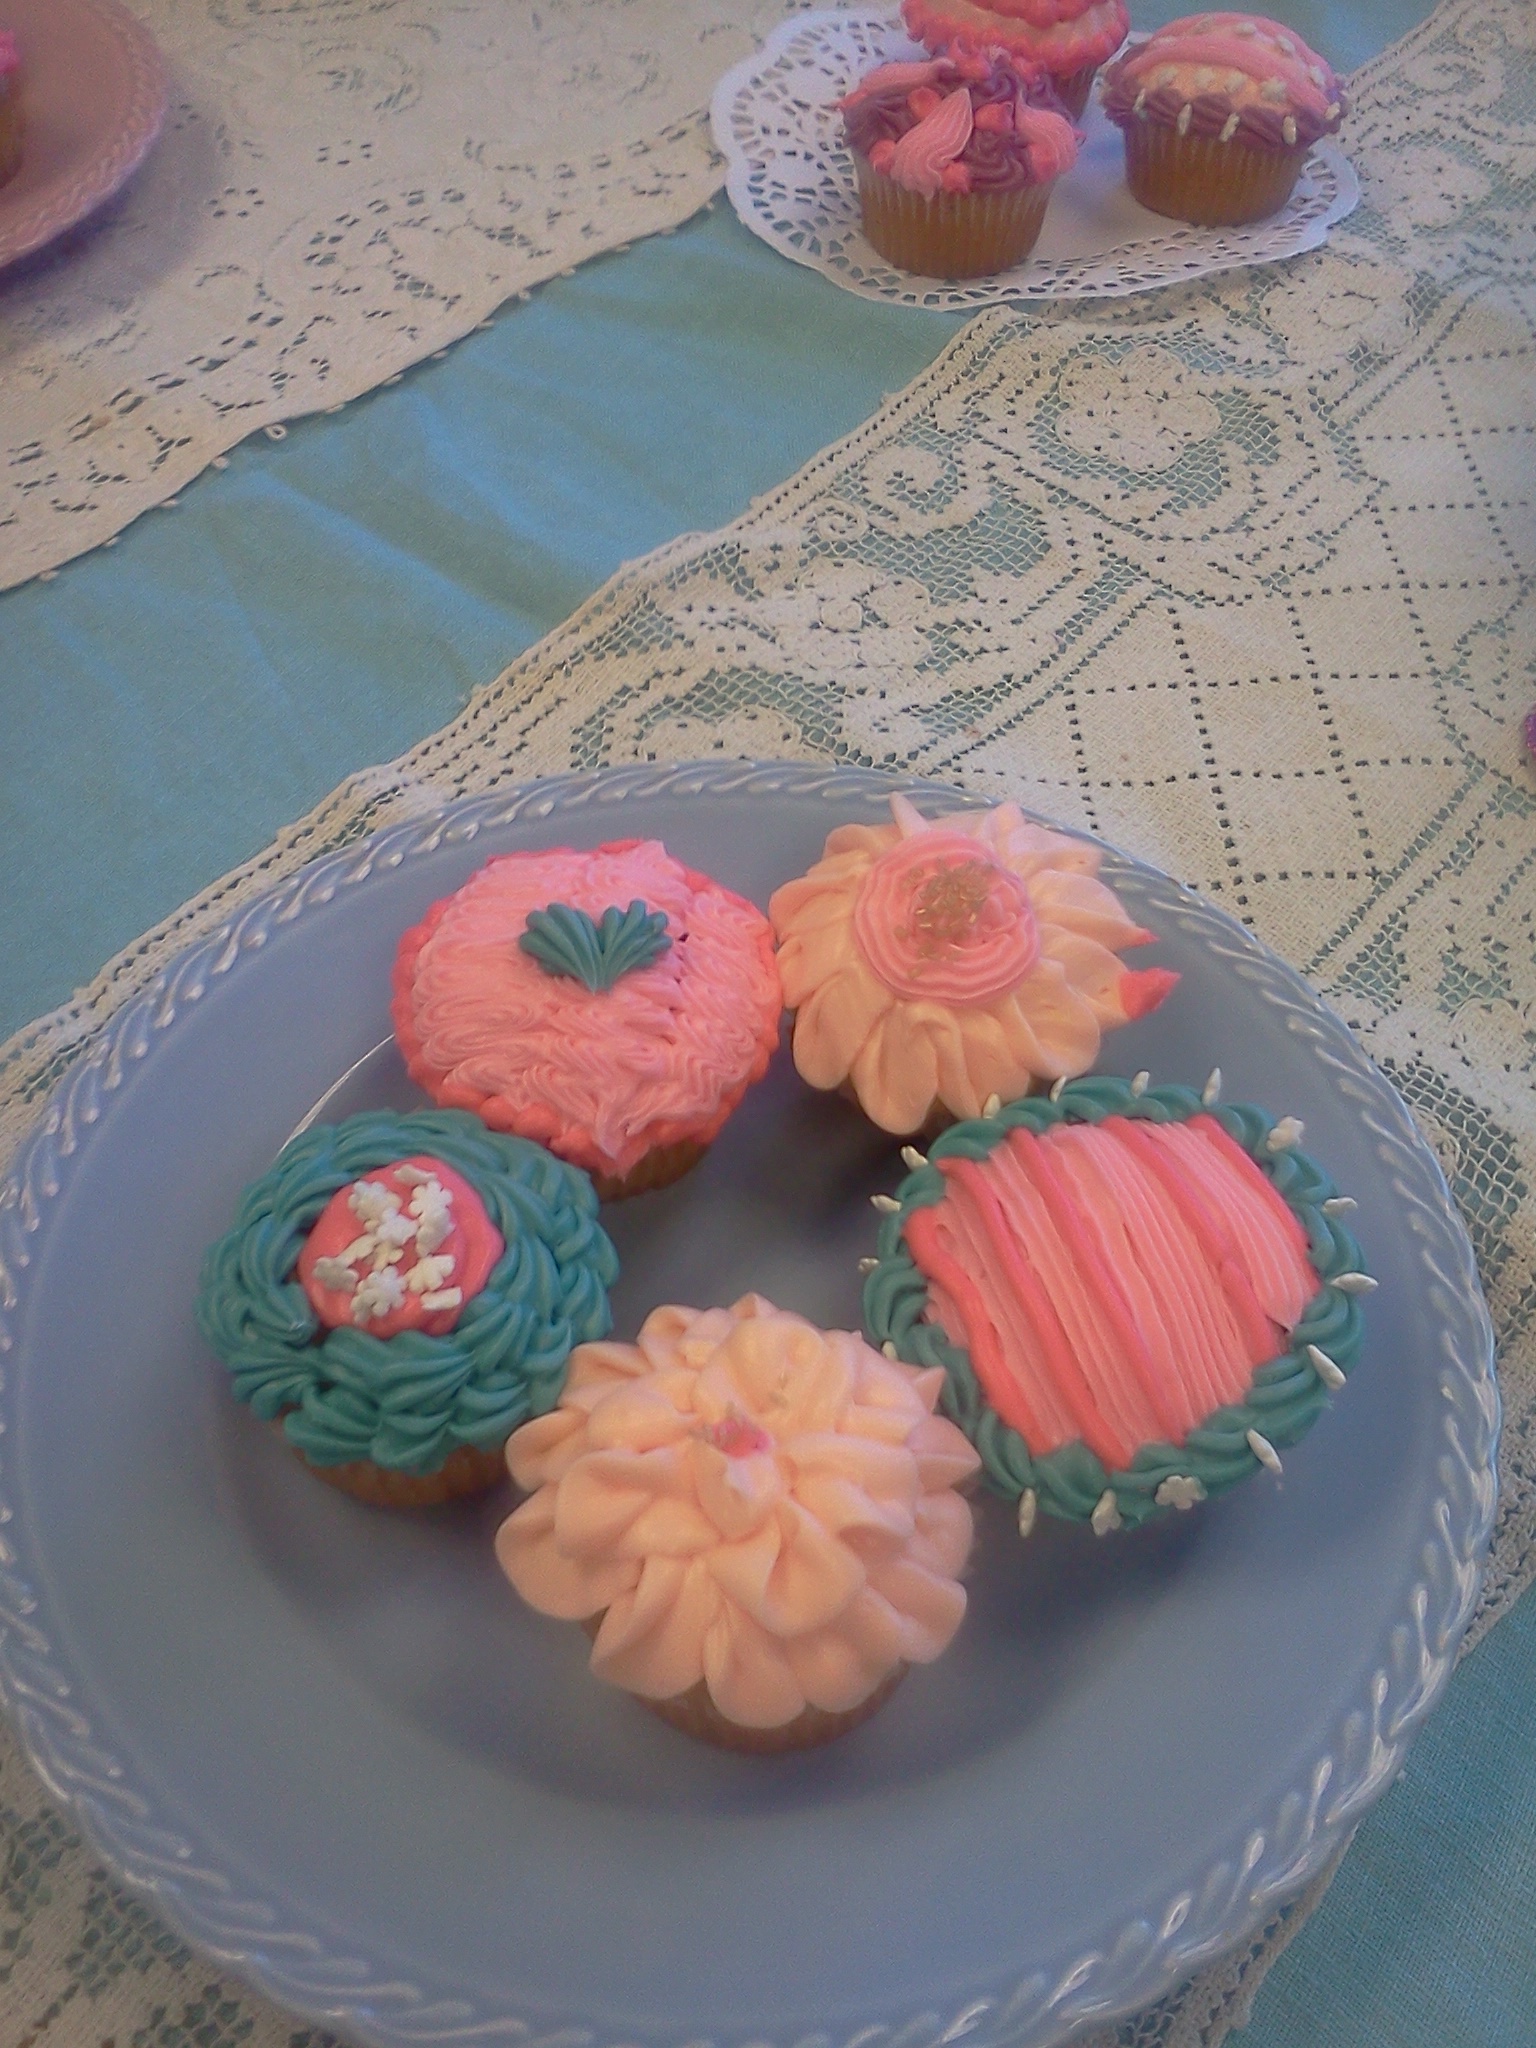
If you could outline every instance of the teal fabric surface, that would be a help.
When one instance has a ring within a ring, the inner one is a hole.
[[[436,362],[337,415],[298,423],[279,444],[260,438],[111,547],[0,599],[0,814],[7,846],[0,904],[0,1038],[52,1006],[176,904],[253,852],[358,766],[397,754],[451,717],[472,689],[563,618],[622,561],[689,529],[720,525],[917,374],[956,332],[955,318],[871,307],[770,255],[724,210],[551,285]],[[1245,2048],[1515,2048],[1536,2041],[1536,1607],[1530,1599],[1466,1662],[1412,1754],[1406,1777],[1367,1819],[1328,1899],[1266,1981]],[[1356,63],[1418,18],[1413,0],[1281,9],[1340,64]]]

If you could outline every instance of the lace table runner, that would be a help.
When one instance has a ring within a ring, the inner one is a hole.
[[[550,0],[533,7],[492,0],[258,0],[136,0],[172,69],[172,110],[157,147],[120,200],[53,251],[0,276],[0,589],[103,543],[256,429],[352,399],[466,334],[506,299],[600,251],[686,220],[721,182],[702,109],[716,77],[784,14],[789,0]]]
[[[1473,1235],[1500,1338],[1506,1416],[1500,1518],[1477,1634],[1499,1618],[1536,1571],[1536,1231],[1528,1192],[1535,1174],[1536,785],[1519,740],[1536,656],[1529,448],[1536,425],[1529,179],[1536,156],[1536,16],[1518,0],[1449,0],[1431,21],[1359,76],[1351,143],[1365,199],[1328,246],[1289,265],[1049,318],[1002,310],[978,318],[919,381],[729,529],[683,539],[620,574],[563,628],[508,669],[455,723],[396,763],[356,776],[272,846],[117,959],[74,1004],[19,1035],[0,1056],[0,1154],[109,1016],[246,899],[311,858],[388,821],[509,780],[614,761],[721,753],[854,759],[949,778],[1106,833],[1241,915],[1329,996],[1411,1103],[1440,1155]],[[7,1747],[0,1754],[0,1996],[29,2044],[127,2041],[261,2048],[318,2041],[177,1945],[147,1905],[113,1885]],[[1250,1947],[1097,2047],[1211,2048],[1241,2018],[1264,1971],[1322,1893],[1322,1880]]]

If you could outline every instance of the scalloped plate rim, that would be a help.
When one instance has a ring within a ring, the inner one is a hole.
[[[1198,1966],[1235,1946],[1319,1873],[1400,1768],[1402,1754],[1443,1691],[1477,1594],[1493,1522],[1500,1412],[1491,1326],[1466,1232],[1439,1166],[1399,1096],[1320,997],[1244,926],[1171,876],[1085,831],[1039,820],[1102,848],[1110,862],[1170,891],[1169,910],[1218,932],[1251,975],[1279,972],[1314,1039],[1332,1039],[1352,1071],[1350,1095],[1388,1119],[1371,1127],[1400,1146],[1425,1179],[1459,1272],[1455,1302],[1468,1324],[1472,1357],[1447,1349],[1479,1460],[1466,1466],[1477,1496],[1464,1543],[1454,1556],[1460,1598],[1441,1630],[1435,1667],[1394,1722],[1391,1742],[1354,1787],[1340,1787],[1301,1855],[1264,1877],[1261,1857],[1276,1827],[1250,1833],[1241,1913],[1215,1932],[1194,1928],[1181,1946],[1178,1925],[1133,1921],[1052,1989],[1035,1977],[1029,2014],[1009,2015],[1025,1997],[971,1996],[948,2021],[928,2012],[897,2028],[875,2023],[886,2040],[942,2042],[966,2031],[975,2042],[1061,2043],[1088,2024],[1108,2024],[1147,2007]],[[69,1125],[63,1159],[85,1145],[69,1116],[78,1096],[131,1083],[132,1062],[176,1022],[182,984],[194,1000],[210,973],[230,972],[247,951],[240,938],[264,916],[291,919],[343,886],[363,884],[382,858],[392,867],[447,840],[470,841],[519,819],[644,797],[792,794],[834,801],[898,790],[946,809],[982,809],[987,799],[943,782],[848,765],[717,760],[673,765],[639,764],[531,780],[395,818],[354,844],[331,851],[253,897],[208,937],[195,942],[109,1021],[53,1090],[0,1185],[0,1352],[9,1347],[7,1321],[25,1296],[25,1272],[7,1300],[5,1255],[17,1232],[41,1229],[63,1183],[48,1167],[54,1136]],[[154,1897],[168,1924],[190,1947],[232,1968],[285,2009],[309,2020],[341,2026],[374,2048],[405,2048],[428,2041],[490,2041],[526,2025],[507,2013],[476,2014],[455,1994],[359,1983],[366,1959],[328,1954],[314,1931],[278,1925],[271,1901],[240,1902],[249,1932],[239,1941],[203,1926],[193,1898],[199,1886],[217,1894],[230,1888],[188,1844],[185,1856],[162,1833],[152,1856],[126,1838],[135,1826],[154,1830],[151,1810],[121,1768],[95,1750],[79,1706],[46,1705],[23,1669],[38,1607],[17,1577],[26,1528],[19,1516],[9,1522],[0,1596],[0,1699],[35,1770],[119,1878]],[[61,1770],[59,1745],[42,1727],[50,1715],[82,1749],[81,1767]],[[1094,1969],[1118,1958],[1130,1968],[1119,1987],[1095,1981]],[[143,1808],[124,1828],[107,1817],[113,1802]],[[1294,1777],[1275,1807],[1271,1790],[1265,1812],[1281,1811],[1298,1790]],[[295,1952],[308,1953],[312,1968],[293,1970]],[[654,2038],[637,2029],[618,2037],[628,2043]],[[95,1113],[86,1099],[79,1121],[89,1127]],[[7,1379],[0,1379],[0,1422],[8,1395]],[[379,2013],[381,1991],[399,2011]]]

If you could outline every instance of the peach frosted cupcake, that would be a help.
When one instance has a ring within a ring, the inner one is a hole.
[[[782,1004],[768,920],[751,903],[677,861],[657,841],[625,840],[590,849],[515,853],[492,860],[401,938],[394,970],[393,1022],[411,1077],[440,1104],[471,1110],[492,1127],[535,1140],[592,1174],[605,1200],[663,1185],[694,1164],[769,1062],[778,1042]]]
[[[999,51],[955,52],[923,62],[885,64],[864,78],[840,103],[857,179],[865,233],[876,250],[899,268],[926,276],[961,278],[996,274],[1023,262],[1039,236],[1052,186],[1077,158],[1077,134],[1052,96]]]
[[[955,1490],[980,1464],[961,1432],[932,1412],[944,1375],[890,1362],[852,1332],[827,1333],[751,1294],[728,1309],[656,1308],[633,1344],[591,1343],[576,1351],[559,1407],[518,1431],[506,1446],[509,1471],[530,1496],[499,1529],[495,1549],[515,1590],[541,1613],[588,1624],[594,1675],[631,1692],[685,1732],[736,1749],[771,1752],[819,1744],[859,1724],[884,1701],[909,1665],[934,1661],[950,1643],[967,1606],[958,1577],[972,1542],[972,1512]]]
[[[903,0],[902,17],[911,35],[931,51],[952,55],[965,50],[1001,49],[1025,71],[1036,74],[1047,83],[1068,114],[1077,118],[1085,109],[1096,70],[1122,46],[1130,22],[1124,0],[991,0],[986,6],[973,0]]]
[[[1345,107],[1337,75],[1296,33],[1265,17],[1213,12],[1173,21],[1125,54],[1106,75],[1101,89],[1105,112],[1124,132],[1128,188],[1141,204],[1160,214],[1202,225],[1239,225],[1269,217],[1285,205],[1312,144],[1338,128]]]
[[[1084,1073],[1097,1057],[1103,1032],[1156,1008],[1179,978],[1166,969],[1127,970],[1120,950],[1152,940],[1096,877],[1101,855],[1091,845],[1026,821],[1014,804],[926,821],[907,799],[892,797],[893,824],[839,826],[810,873],[779,888],[770,901],[785,1001],[795,1012],[793,1047],[797,1070],[816,1089],[847,1088],[874,1122],[892,1133],[909,1134],[944,1118],[978,1116],[993,1095],[1009,1100],[1040,1084]]]

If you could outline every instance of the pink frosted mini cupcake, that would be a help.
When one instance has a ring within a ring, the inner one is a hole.
[[[1090,845],[1026,821],[1015,805],[926,821],[907,799],[895,795],[890,826],[839,826],[809,874],[776,890],[770,903],[785,1001],[796,1013],[792,1048],[800,1075],[815,1088],[850,1090],[873,1122],[894,1133],[911,1133],[950,1117],[977,1117],[989,1099],[1019,1097],[1038,1084],[1085,1073],[1097,1056],[1103,1032],[1154,1009],[1179,978],[1167,969],[1127,970],[1117,954],[1154,937],[1129,918],[1112,892],[1095,878],[1101,855]]]
[[[1129,21],[1125,0],[991,0],[987,6],[972,0],[903,0],[902,15],[910,34],[932,51],[953,55],[963,50],[1001,49],[1024,70],[1043,78],[1067,112],[1075,118],[1085,110],[1096,69],[1116,52],[1126,37]]]
[[[956,52],[924,62],[888,64],[867,75],[840,104],[857,178],[864,230],[871,244],[896,267],[925,276],[959,278],[997,274],[1022,262],[1037,241],[1054,181],[1076,161],[1077,135],[1054,98],[999,51]]]
[[[954,1637],[967,1603],[958,1576],[972,1545],[972,1513],[954,1489],[978,1471],[980,1459],[957,1428],[932,1412],[944,1375],[891,1362],[851,1332],[827,1332],[750,1294],[728,1309],[657,1308],[633,1345],[603,1341],[578,1348],[558,1408],[517,1431],[506,1446],[510,1473],[531,1496],[499,1529],[496,1555],[516,1590],[541,1613],[588,1624],[593,1674],[632,1693],[685,1732],[736,1749],[765,1752],[807,1747],[845,1732],[877,1710],[909,1665],[935,1660]]]
[[[1213,12],[1173,21],[1127,53],[1105,76],[1102,93],[1105,112],[1124,132],[1128,186],[1139,203],[1160,214],[1202,225],[1239,225],[1267,218],[1285,205],[1313,143],[1337,130],[1345,107],[1341,85],[1333,70],[1291,30],[1265,17]]]
[[[770,925],[754,905],[670,857],[657,841],[626,840],[590,849],[515,853],[491,861],[403,936],[396,954],[392,1017],[410,1075],[439,1104],[473,1111],[493,1128],[531,1138],[591,1173],[605,1199],[667,1184],[695,1163],[768,1063],[778,1042],[782,1005]]]

